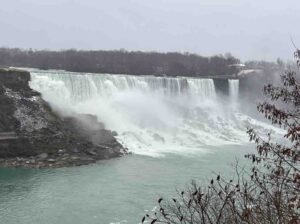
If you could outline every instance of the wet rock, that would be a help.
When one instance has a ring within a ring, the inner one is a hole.
[[[80,159],[83,161],[88,161],[92,162],[96,161],[96,160],[90,157],[84,157]]]
[[[114,136],[118,136],[118,133],[116,131],[113,131],[111,132],[112,136],[116,137]]]
[[[61,161],[65,161],[69,159],[69,157],[65,157],[67,156],[60,158]]]
[[[74,153],[79,153],[80,152],[77,148],[73,148],[71,151]]]
[[[75,156],[71,156],[71,160],[79,160],[80,158],[81,157]]]
[[[25,159],[21,157],[17,157],[16,160],[19,162],[23,162]]]
[[[49,163],[55,163],[57,161],[53,158],[51,158],[47,160]]]
[[[32,164],[34,164],[36,162],[35,159],[31,159],[30,162]]]
[[[95,150],[89,149],[85,152],[87,152],[87,154],[94,156],[98,155],[97,154],[97,152],[93,151]]]
[[[48,155],[47,153],[42,153],[38,155],[37,158],[37,159],[42,160],[43,160],[47,159]]]
[[[60,154],[62,154],[66,152],[66,150],[64,149],[59,149],[58,152]]]

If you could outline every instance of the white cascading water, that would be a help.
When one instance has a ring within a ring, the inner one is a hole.
[[[231,79],[233,80],[228,80],[229,84],[229,93],[232,106],[232,107],[234,110],[238,110],[238,105],[239,89],[239,80],[237,79]]]
[[[238,144],[247,142],[246,127],[253,124],[258,126],[260,122],[238,113],[232,109],[232,105],[223,100],[219,100],[212,79],[199,79],[178,77],[174,78],[143,76],[96,74],[83,74],[60,71],[40,71],[32,70],[30,87],[42,93],[43,98],[55,109],[66,115],[74,113],[85,113],[97,115],[99,121],[103,122],[107,129],[118,131],[118,140],[133,153],[146,155],[157,156],[167,153],[180,153],[187,154],[197,152],[208,152],[210,146],[217,146],[227,144]],[[238,98],[238,80],[229,80],[230,92],[230,101],[237,104]]]

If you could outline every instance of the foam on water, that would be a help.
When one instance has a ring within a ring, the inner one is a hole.
[[[74,113],[87,113],[96,115],[99,121],[104,122],[107,128],[118,132],[118,140],[133,153],[155,156],[159,156],[168,153],[178,153],[187,154],[203,152],[209,152],[209,147],[227,144],[242,144],[248,142],[248,138],[245,132],[247,126],[255,125],[261,127],[267,127],[265,124],[238,112],[238,80],[229,80],[230,91],[229,99],[222,97],[222,101],[216,93],[213,79],[175,78],[144,76],[116,75],[102,74],[82,74],[58,71],[31,71],[31,87],[42,93],[43,98],[47,101],[57,110],[66,115]]]

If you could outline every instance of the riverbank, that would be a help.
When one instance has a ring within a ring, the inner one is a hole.
[[[58,167],[86,165],[100,160],[118,157],[128,152],[116,139],[117,132],[106,130],[103,124],[94,116],[86,114],[74,114],[68,117],[64,117],[60,116],[42,99],[41,94],[33,90],[29,87],[30,73],[26,71],[11,69],[0,69],[0,166],[5,167],[20,167],[35,168]]]

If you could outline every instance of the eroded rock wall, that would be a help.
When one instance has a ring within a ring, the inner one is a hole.
[[[80,165],[90,163],[98,160],[120,156],[124,152],[123,148],[114,137],[115,133],[104,129],[104,125],[97,121],[97,118],[90,115],[78,115],[70,118],[63,118],[54,113],[50,106],[42,99],[41,94],[31,89],[28,84],[30,80],[30,73],[25,71],[5,69],[0,69],[0,158],[2,158],[2,164],[6,164],[6,166],[19,166],[40,167],[55,166],[53,167]],[[89,124],[86,120],[90,121],[93,127],[89,128]],[[81,121],[85,118],[85,122]]]

